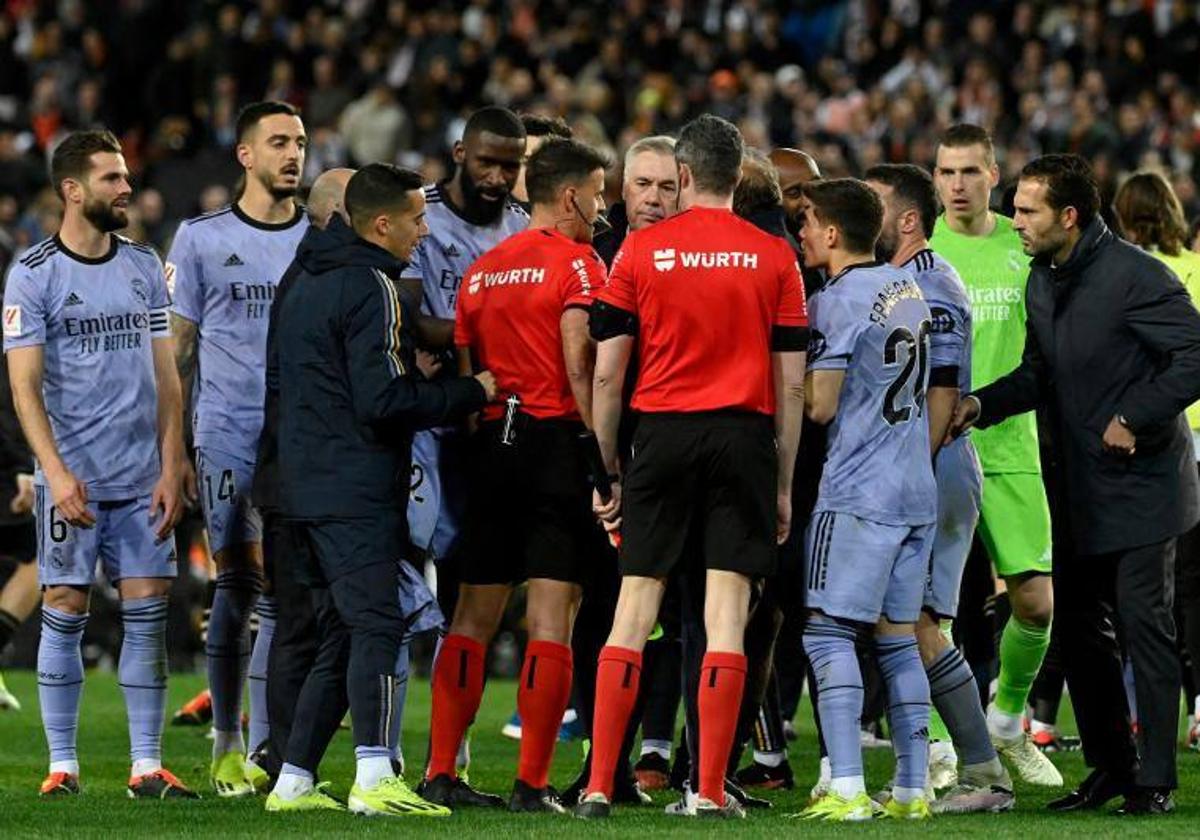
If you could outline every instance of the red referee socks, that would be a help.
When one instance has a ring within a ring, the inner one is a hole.
[[[528,642],[517,695],[517,706],[522,728],[517,778],[534,788],[546,788],[548,775],[563,715],[568,705],[573,671],[571,648],[554,642],[536,640]]]
[[[599,654],[596,683],[596,698],[592,733],[591,772],[586,790],[590,792],[602,792],[611,801],[613,795],[614,777],[629,719],[637,699],[642,663],[642,652],[606,645]]]
[[[736,730],[746,677],[747,661],[745,655],[725,652],[708,652],[703,659],[697,701],[700,740],[698,768],[699,796],[707,799],[722,807],[725,801],[724,784],[726,769]]]
[[[484,681],[484,646],[471,638],[452,633],[444,638],[433,671],[430,756],[426,777],[430,779],[442,774],[456,777],[456,756],[465,731],[476,715],[482,696]]]

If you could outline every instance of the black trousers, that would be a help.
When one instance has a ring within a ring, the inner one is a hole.
[[[1176,562],[1176,591],[1175,614],[1182,658],[1185,664],[1184,683],[1188,693],[1189,709],[1193,708],[1200,689],[1200,524],[1179,538]]]
[[[268,662],[267,703],[271,724],[268,750],[266,754],[266,768],[272,776],[277,776],[283,763],[301,689],[317,656],[319,641],[318,623],[309,589],[302,581],[297,569],[302,535],[294,525],[274,512],[263,510],[263,550],[269,583],[278,603],[277,623]],[[340,717],[333,725],[336,732]]]
[[[348,520],[298,523],[302,536],[300,545],[313,594],[320,642],[315,661],[300,691],[286,754],[287,762],[314,772],[329,742],[325,735],[344,715],[348,699],[355,746],[390,747],[389,732],[397,676],[395,670],[406,626],[399,602],[399,553],[385,523]]]
[[[1060,628],[1067,682],[1074,705],[1086,764],[1121,775],[1131,775],[1139,787],[1174,789],[1177,785],[1175,760],[1179,710],[1180,670],[1173,614],[1175,539],[1159,543],[1101,555],[1056,556],[1054,566],[1055,620]],[[1131,731],[1130,716],[1122,681],[1122,661],[1116,633],[1118,624],[1133,668],[1140,730],[1135,744]]]

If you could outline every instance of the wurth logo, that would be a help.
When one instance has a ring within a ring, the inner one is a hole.
[[[758,269],[759,255],[755,253],[734,251],[708,252],[686,251],[677,252],[673,248],[653,251],[654,266],[657,270],[665,272],[674,269],[677,265],[686,269],[722,269],[726,268],[745,269]]]
[[[519,284],[541,284],[545,280],[545,268],[517,268],[515,269],[492,272],[476,272],[469,277],[467,282],[469,294],[473,295],[479,292],[481,288],[490,288],[495,286]]]

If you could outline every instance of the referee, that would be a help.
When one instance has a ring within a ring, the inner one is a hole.
[[[331,807],[312,784],[320,753],[303,742],[325,716],[341,715],[348,690],[358,765],[348,807],[359,814],[445,816],[449,811],[421,800],[393,772],[389,734],[396,665],[405,629],[398,592],[404,581],[401,564],[408,533],[403,509],[414,430],[452,422],[480,409],[495,392],[491,374],[429,383],[416,375],[410,310],[394,284],[419,238],[427,232],[420,175],[388,164],[370,164],[355,174],[346,187],[345,204],[355,236],[348,243],[331,236],[330,247],[299,251],[302,267],[278,313],[280,498],[284,515],[299,522],[300,546],[314,591],[321,641],[316,661],[300,692],[285,764],[268,805],[273,811]]]
[[[708,642],[697,699],[700,721],[698,815],[744,817],[739,805],[724,793],[725,767],[734,736],[747,668],[742,648],[752,580],[774,572],[777,546],[790,532],[792,476],[800,430],[807,323],[799,268],[787,243],[732,215],[732,195],[740,177],[744,146],[736,126],[706,114],[684,126],[674,151],[680,177],[680,214],[629,236],[615,260],[609,284],[592,307],[591,332],[599,342],[593,398],[594,425],[609,472],[618,475],[617,435],[622,403],[621,388],[636,339],[639,373],[631,407],[641,413],[625,483],[625,510],[619,477],[608,504],[597,499],[597,512],[611,530],[623,525],[622,585],[612,631],[598,663],[596,714],[591,778],[575,813],[582,817],[603,817],[609,814],[614,772],[628,720],[637,696],[644,643],[654,626],[668,575],[684,556],[686,535],[694,524],[700,529],[706,575],[705,623]]]

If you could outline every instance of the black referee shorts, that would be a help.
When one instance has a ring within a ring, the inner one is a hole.
[[[772,417],[750,412],[703,412],[690,414],[643,413],[634,436],[633,456],[624,481],[621,567],[622,575],[664,578],[683,560],[689,547],[688,534],[696,527],[700,537],[689,544],[701,546],[705,568],[738,572],[752,578],[773,574],[777,565],[775,496],[778,467]]]
[[[469,585],[515,584],[532,577],[582,584],[594,577],[594,571],[605,559],[606,537],[591,512],[592,492],[585,459],[577,438],[584,428],[579,421],[541,420],[518,413],[513,444],[501,443],[502,422],[485,422],[473,439],[476,447],[464,527],[461,581]]]

